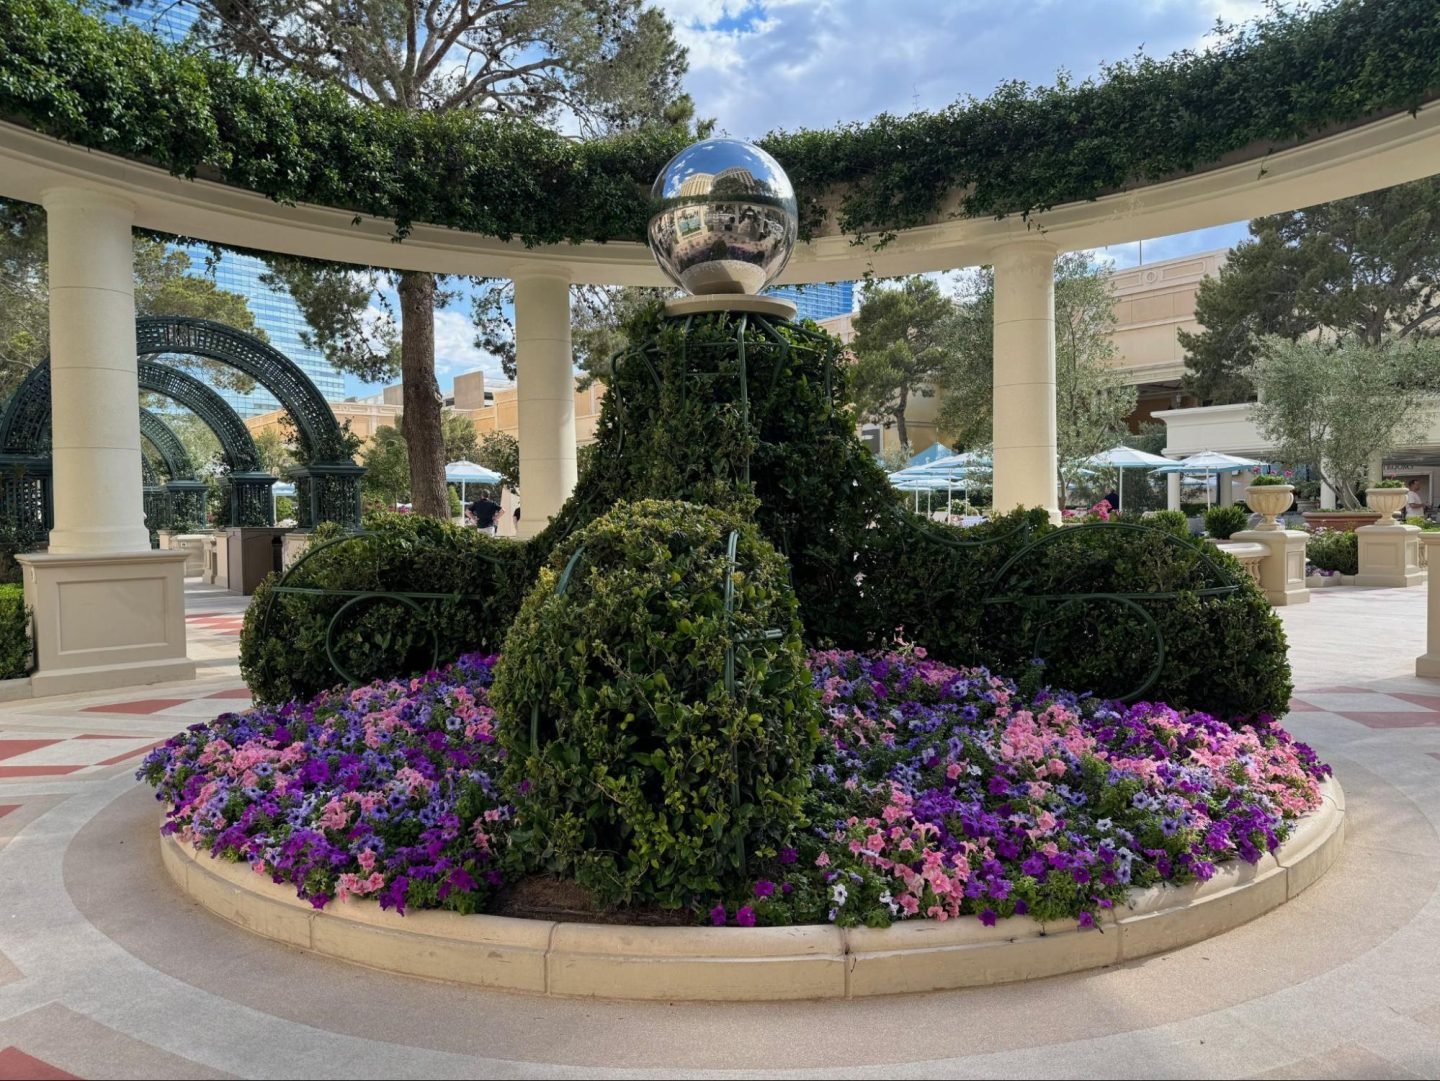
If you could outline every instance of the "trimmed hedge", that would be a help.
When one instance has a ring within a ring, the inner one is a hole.
[[[282,201],[332,206],[392,220],[402,236],[418,221],[529,243],[644,238],[652,178],[687,141],[686,133],[660,128],[579,143],[529,123],[465,112],[413,113],[359,106],[335,88],[242,74],[227,63],[91,17],[65,0],[0,0],[0,115],[83,146],[155,164],[183,177],[202,175]],[[1284,145],[1374,117],[1414,109],[1440,93],[1440,27],[1432,0],[1340,0],[1318,11],[1270,13],[1204,52],[1111,63],[1100,80],[1041,87],[1006,82],[985,100],[961,101],[937,112],[881,117],[824,131],[777,132],[758,141],[786,167],[800,198],[804,236],[823,221],[825,197],[838,197],[837,224],[844,233],[885,233],[934,221],[953,192],[962,193],[958,212],[975,217],[1021,214],[1203,169],[1247,148]]]
[[[427,670],[435,659],[445,664],[465,652],[497,650],[532,579],[526,547],[421,515],[379,514],[365,518],[366,533],[348,537],[332,522],[316,529],[310,556],[295,566],[287,587],[356,592],[377,591],[445,594],[444,598],[416,599],[414,611],[400,601],[355,603],[330,635],[330,623],[352,597],[273,593],[276,581],[272,575],[258,586],[246,613],[240,644],[241,670],[257,701],[269,703],[308,698],[340,681],[330,662],[326,646],[358,682]]]
[[[1037,655],[1049,662],[1043,677],[1057,686],[1121,696],[1139,687],[1155,664],[1157,631],[1164,639],[1164,671],[1147,694],[1175,705],[1229,717],[1284,712],[1290,692],[1283,631],[1262,594],[1232,561],[1164,519],[1159,529],[1064,527],[1058,537],[1043,511],[1014,514],[965,531],[920,520],[900,509],[884,475],[854,433],[854,416],[843,406],[845,369],[832,363],[838,343],[805,326],[745,326],[745,390],[741,392],[736,319],[727,316],[665,321],[657,309],[637,315],[626,336],[639,344],[618,359],[610,375],[595,444],[572,497],[547,529],[527,543],[499,540],[410,516],[392,516],[387,527],[408,538],[422,529],[432,547],[422,556],[411,541],[371,541],[332,548],[305,565],[306,581],[342,589],[396,589],[480,594],[447,625],[444,603],[420,621],[377,618],[345,642],[374,675],[423,670],[431,656],[399,632],[409,626],[441,635],[441,661],[475,649],[496,649],[523,596],[554,551],[615,506],[636,499],[683,499],[755,521],[762,535],[787,558],[807,645],[862,650],[885,646],[899,629],[938,659],[957,665],[983,664],[1007,676],[1024,672]],[[256,625],[266,608],[264,592],[250,605],[241,662],[261,702],[313,694],[335,682],[323,649],[329,616],[344,601],[281,596],[266,631]],[[1105,594],[1077,606],[1042,598]],[[1007,569],[1022,547],[1043,541]],[[1202,592],[1234,583],[1228,596]]]
[[[1045,664],[1043,683],[1115,696],[1131,693],[1144,682],[1159,659],[1155,636],[1163,639],[1163,663],[1159,678],[1144,697],[1228,717],[1285,714],[1292,691],[1282,623],[1236,561],[1203,541],[1166,528],[1137,531],[1107,526],[1051,527],[1043,511],[1012,514],[964,531],[919,521],[905,531],[881,531],[862,557],[869,598],[881,619],[877,626],[903,627],[905,637],[924,646],[931,656],[956,664],[981,664],[1016,679],[1037,659]],[[1228,596],[1204,596],[1201,590],[1229,583],[1239,587]],[[1026,545],[1034,546],[1002,575],[1005,565]],[[989,541],[976,547],[954,547],[954,541]],[[1078,594],[1091,598],[1067,605],[1065,597]]]
[[[773,859],[802,821],[801,808],[819,739],[819,701],[812,686],[786,562],[744,517],[697,505],[653,500],[621,504],[561,544],[527,597],[503,646],[490,695],[506,757],[505,786],[516,793],[517,822],[510,834],[512,846],[531,855],[531,869],[572,877],[602,905],[652,902],[671,909],[746,885],[747,859]],[[726,552],[732,534],[738,540],[733,566]]]
[[[1245,507],[1236,505],[1224,506],[1217,505],[1207,509],[1204,516],[1204,522],[1207,533],[1216,540],[1228,540],[1234,533],[1244,530],[1249,520],[1249,512]]]
[[[1311,535],[1306,541],[1306,559],[1318,569],[1350,575],[1358,575],[1358,536],[1352,531],[1321,530]]]
[[[0,588],[0,679],[11,679],[25,677],[32,669],[33,651],[30,635],[30,611],[25,607],[23,586],[16,584],[2,584]]]

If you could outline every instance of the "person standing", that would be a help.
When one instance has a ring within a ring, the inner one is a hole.
[[[471,512],[475,519],[477,528],[493,535],[497,534],[497,517],[501,509],[500,505],[492,500],[487,493],[483,495],[471,505]]]
[[[1404,507],[1403,519],[1414,517],[1423,518],[1425,513],[1425,504],[1419,493],[1419,487],[1422,481],[1418,478],[1413,478],[1407,484],[1406,499]]]

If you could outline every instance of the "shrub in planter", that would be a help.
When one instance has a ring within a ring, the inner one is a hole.
[[[1358,537],[1353,531],[1320,530],[1311,535],[1306,544],[1306,558],[1317,569],[1351,575],[1358,574]]]
[[[24,603],[23,586],[16,584],[0,584],[0,679],[10,679],[23,677],[31,670],[32,648],[29,632],[29,612]]]
[[[1245,529],[1248,522],[1249,513],[1247,508],[1239,506],[1212,506],[1205,512],[1205,525],[1208,534],[1215,539],[1227,540],[1235,533]]]
[[[274,575],[260,583],[247,610],[241,637],[241,670],[257,702],[276,704],[294,698],[306,698],[345,681],[330,663],[333,656],[357,683],[418,673],[468,652],[497,650],[531,578],[524,564],[525,548],[477,531],[418,515],[384,513],[366,517],[366,532],[320,550],[321,545],[345,536],[339,527],[329,523],[316,529],[311,553],[293,567],[286,586],[326,592],[274,594]],[[355,593],[374,592],[438,594],[412,601],[356,599]]]
[[[525,601],[504,644],[491,696],[507,758],[506,786],[516,793],[517,821],[510,838],[532,868],[572,877],[601,904],[639,903],[678,908],[743,881],[747,860],[773,857],[797,826],[818,739],[819,709],[806,661],[787,565],[751,524],[738,516],[693,504],[647,501],[619,505],[562,544]],[[727,552],[732,533],[736,538],[733,564]]]
[[[1192,536],[1186,515],[1181,510],[1158,510],[1148,514],[1142,519],[1141,524],[1174,532],[1177,536],[1188,539]]]

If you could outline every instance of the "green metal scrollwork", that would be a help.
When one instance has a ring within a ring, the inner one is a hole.
[[[483,599],[480,594],[368,589],[337,589],[297,585],[306,564],[321,553],[342,545],[373,542],[410,543],[405,539],[372,531],[354,531],[312,546],[287,570],[270,590],[260,617],[259,634],[264,638],[268,633],[276,596],[307,597],[317,600],[340,599],[345,600],[331,617],[327,625],[324,649],[329,666],[341,679],[349,683],[359,682],[361,677],[347,668],[337,655],[336,642],[345,629],[347,620],[354,620],[367,604],[394,602],[404,607],[418,620],[423,618],[425,602],[454,602]],[[437,636],[432,628],[429,632],[431,647],[431,668],[439,663],[439,644]],[[477,552],[475,557],[498,566],[500,561],[489,555]],[[427,549],[433,547],[422,542],[415,542],[416,549]]]

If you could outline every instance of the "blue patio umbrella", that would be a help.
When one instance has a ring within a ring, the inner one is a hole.
[[[493,485],[502,483],[503,479],[499,473],[467,460],[461,460],[446,464],[445,477],[447,482],[461,484],[461,502],[465,504],[466,484],[471,483]]]
[[[952,454],[952,450],[940,442],[936,442],[927,448],[911,457],[907,462],[905,468],[924,465]]]

